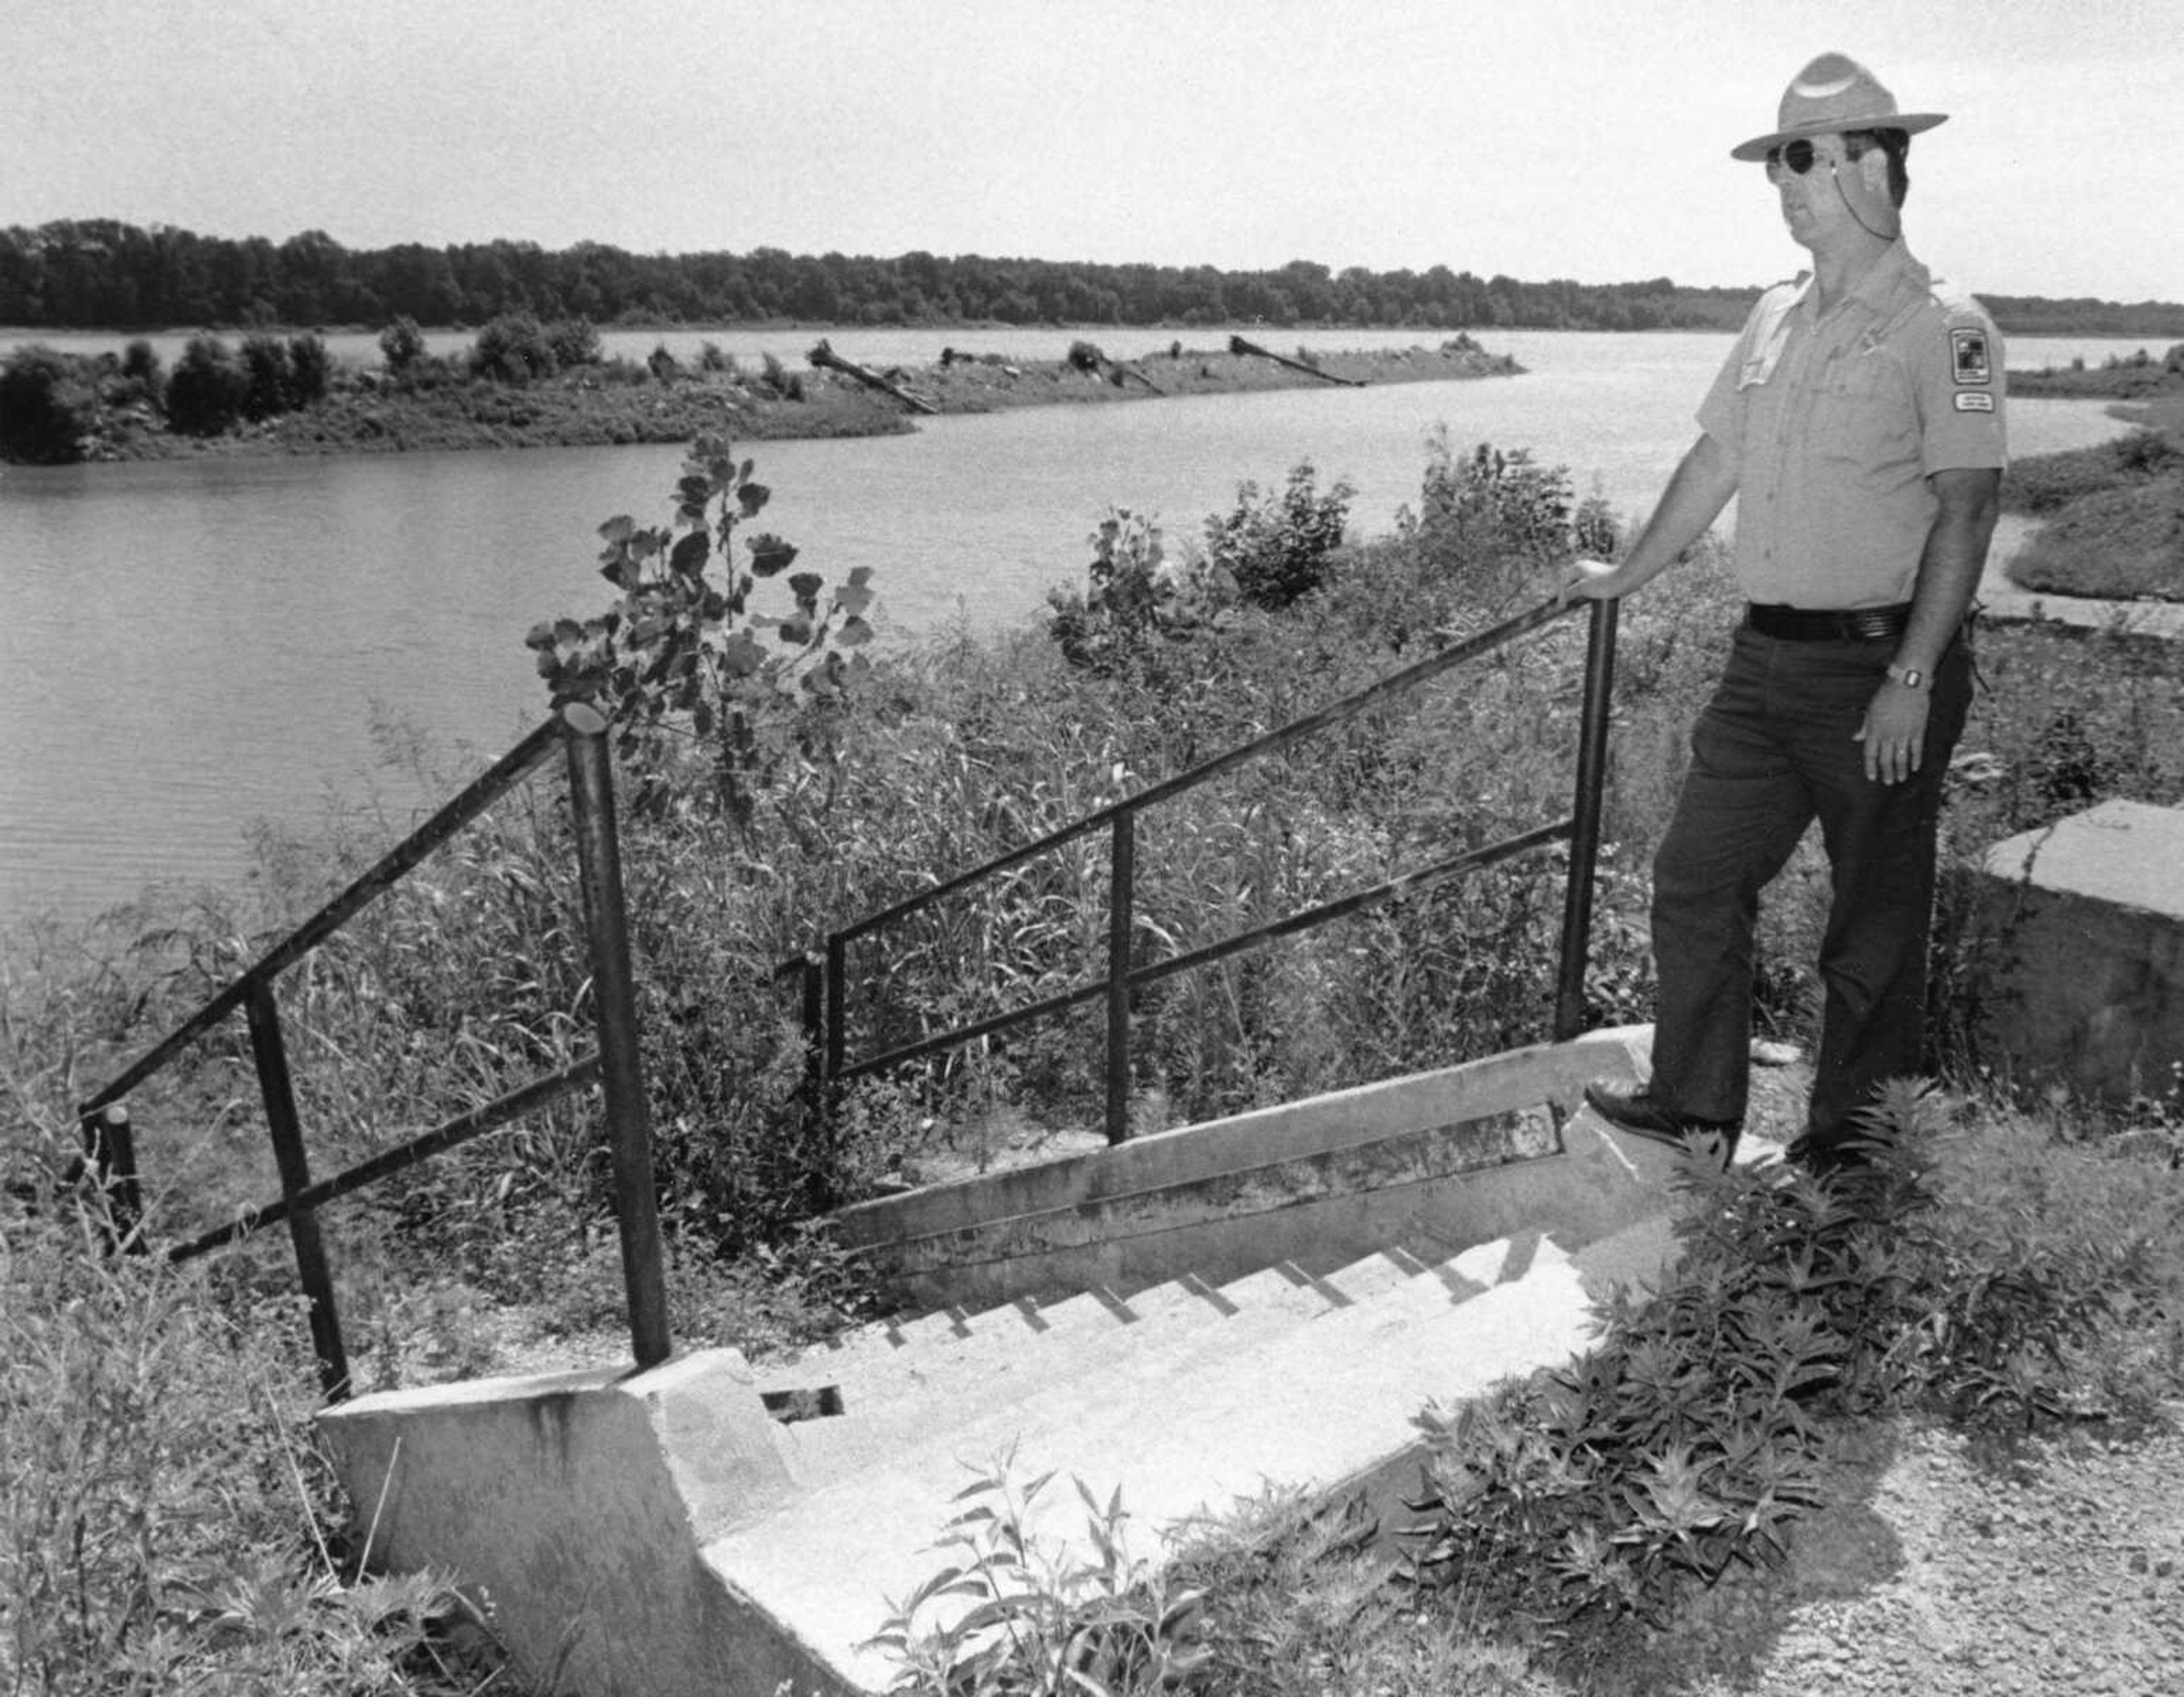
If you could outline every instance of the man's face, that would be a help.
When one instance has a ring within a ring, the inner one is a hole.
[[[1852,160],[1841,134],[1825,134],[1793,141],[1771,151],[1765,165],[1767,179],[1778,193],[1782,215],[1793,238],[1810,250],[1826,244],[1837,234],[1891,234],[1896,226],[1896,215],[1886,188],[1886,157],[1879,148],[1869,148],[1862,159]]]
[[[1795,140],[1771,151],[1764,167],[1768,181],[1779,195],[1781,213],[1793,238],[1808,248],[1827,237],[1836,227],[1850,221],[1838,186],[1839,174],[1855,173],[1841,134],[1829,134]]]

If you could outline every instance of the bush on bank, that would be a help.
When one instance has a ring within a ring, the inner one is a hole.
[[[2011,467],[2004,484],[2005,508],[2040,516],[2045,522],[2009,563],[2010,578],[2025,589],[2109,600],[2184,600],[2184,343],[2156,362],[2142,349],[2134,360],[2112,360],[2100,371],[2012,374],[2013,386],[2032,394],[2108,396],[2134,403],[2109,410],[2137,427],[2121,438],[2077,450],[2044,456]]]
[[[14,349],[0,366],[0,457],[31,464],[68,463],[81,456],[81,440],[92,427],[98,397],[76,363],[49,347],[34,343]]]
[[[2107,489],[2075,500],[2040,528],[2010,562],[2011,579],[2025,589],[2121,600],[2184,600],[2184,454],[2178,454],[2174,474],[2138,487]]]

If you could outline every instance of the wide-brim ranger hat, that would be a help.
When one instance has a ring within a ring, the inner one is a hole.
[[[1894,128],[1914,134],[1947,121],[1945,113],[1899,113],[1893,95],[1870,71],[1843,53],[1829,53],[1813,59],[1790,83],[1780,99],[1777,130],[1741,143],[1731,150],[1732,158],[1750,162],[1763,159],[1771,149],[1799,137],[1861,130]]]

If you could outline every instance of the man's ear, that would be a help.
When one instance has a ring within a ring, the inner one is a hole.
[[[1869,146],[1856,163],[1864,187],[1884,201],[1888,200],[1888,157],[1885,149],[1876,144]]]

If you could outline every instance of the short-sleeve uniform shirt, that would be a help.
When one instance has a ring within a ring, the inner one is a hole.
[[[1738,471],[1735,565],[1743,594],[1752,601],[1817,608],[1847,608],[1908,602],[1939,504],[1928,479],[1940,470],[2000,467],[2006,464],[2004,372],[2001,340],[1979,302],[1930,276],[1898,240],[1827,314],[1818,313],[1808,274],[1768,290],[1753,310],[1697,415],[1702,428],[1730,454]]]

